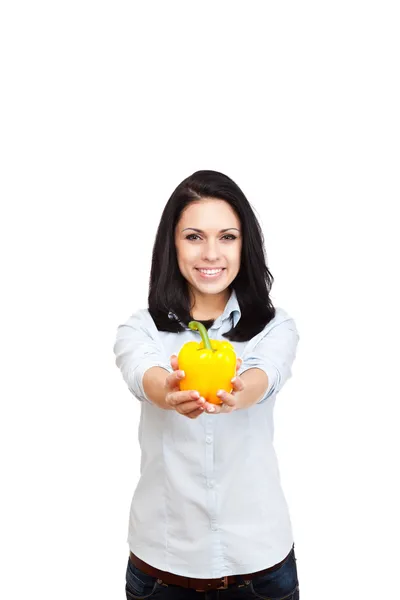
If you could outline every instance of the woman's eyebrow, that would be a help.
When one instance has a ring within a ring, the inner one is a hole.
[[[185,228],[182,232],[187,230],[188,229],[195,231],[199,233],[204,233],[201,229],[193,228]],[[240,232],[240,230],[234,227],[230,228],[224,229],[221,229],[219,233],[221,233],[234,229]]]

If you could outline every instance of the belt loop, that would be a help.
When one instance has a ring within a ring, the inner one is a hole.
[[[216,588],[217,589],[227,589],[228,587],[228,576],[224,576],[223,578],[222,576],[223,584],[223,585]]]

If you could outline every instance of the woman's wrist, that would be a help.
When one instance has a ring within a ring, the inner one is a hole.
[[[165,387],[165,382],[169,372],[162,367],[156,366],[146,370],[143,376],[143,388],[146,395],[149,400],[158,407],[169,411],[171,408],[166,402],[167,391]]]

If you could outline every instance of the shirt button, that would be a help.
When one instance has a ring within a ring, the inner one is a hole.
[[[211,527],[212,531],[217,531],[218,529],[217,525],[212,525]]]
[[[211,444],[212,442],[212,438],[211,436],[207,436],[206,439],[207,444]]]

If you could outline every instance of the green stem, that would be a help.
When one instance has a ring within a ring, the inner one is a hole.
[[[203,324],[199,322],[195,321],[191,321],[188,325],[191,330],[198,330],[200,334],[205,348],[209,350],[213,350],[208,334],[207,330]]]

